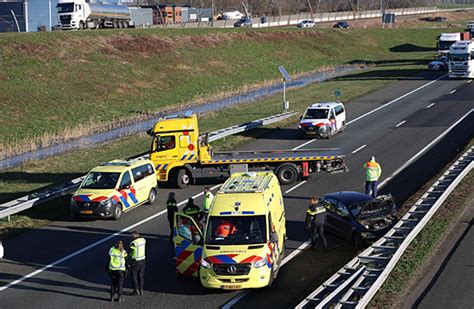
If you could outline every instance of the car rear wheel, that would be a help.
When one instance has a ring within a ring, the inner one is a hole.
[[[148,199],[148,204],[150,204],[150,205],[154,203],[156,199],[156,189],[154,188],[153,187],[150,191]]]

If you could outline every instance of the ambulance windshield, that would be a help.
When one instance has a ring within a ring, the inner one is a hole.
[[[261,215],[262,216],[212,216],[210,217],[207,225],[206,244],[223,245],[234,245],[255,244],[266,243],[266,225],[265,216]]]
[[[80,188],[87,189],[114,189],[120,176],[120,173],[115,173],[95,172],[90,172],[86,178]]]

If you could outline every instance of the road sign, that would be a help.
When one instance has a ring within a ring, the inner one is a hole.
[[[336,90],[335,93],[336,98],[339,99],[339,98],[342,94],[340,90]]]
[[[283,75],[284,81],[291,81],[291,77],[283,66],[279,66],[279,70],[282,75]]]

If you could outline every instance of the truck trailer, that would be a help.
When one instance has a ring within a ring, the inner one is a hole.
[[[69,0],[59,0],[57,6],[60,30],[75,29],[88,29],[111,28],[125,28],[132,27],[135,25],[131,21],[131,13],[129,7],[120,4],[98,3],[89,3],[84,0],[77,0],[73,1]]]
[[[188,113],[183,116],[174,115],[165,117],[159,120],[149,132],[153,139],[150,156],[156,168],[158,183],[168,182],[180,188],[185,188],[192,182],[199,178],[226,178],[235,172],[260,171],[273,170],[281,184],[291,184],[300,179],[308,178],[311,173],[324,171],[332,173],[348,171],[344,161],[344,156],[339,149],[311,149],[289,150],[249,151],[214,152],[208,141],[208,134],[199,135],[198,120],[196,114]]]
[[[469,40],[470,38],[470,33],[468,32],[457,32],[455,33],[441,33],[438,40],[437,46],[439,55],[446,55],[450,52],[449,51],[451,45],[458,41],[465,40]]]

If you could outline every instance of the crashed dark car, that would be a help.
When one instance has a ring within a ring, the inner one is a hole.
[[[385,234],[396,222],[397,209],[394,201],[391,195],[382,195],[375,198],[362,193],[350,191],[338,192],[325,195],[321,202],[327,210],[327,229],[336,234],[352,241],[358,246],[375,241]]]

